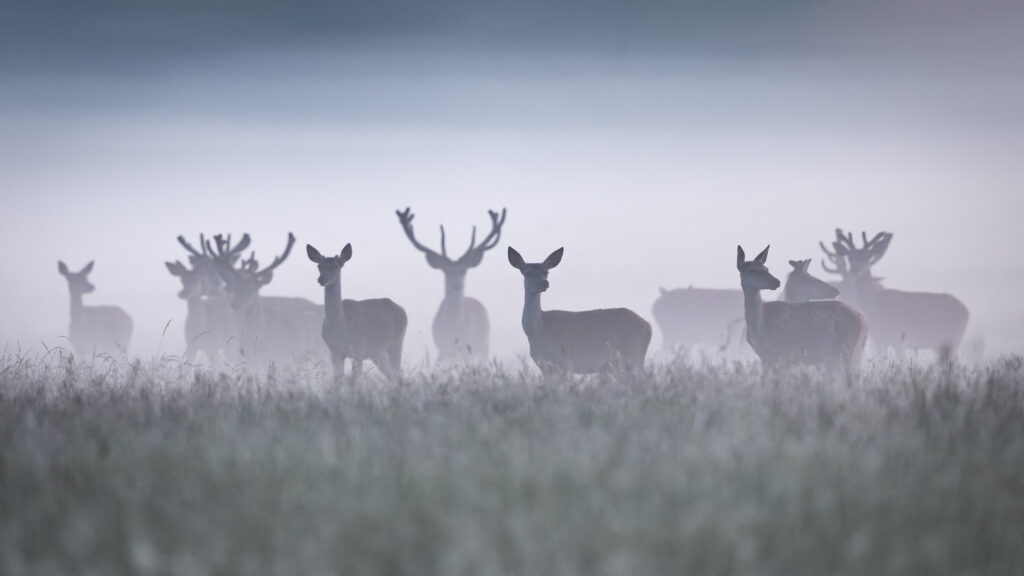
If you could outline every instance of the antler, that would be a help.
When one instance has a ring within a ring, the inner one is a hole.
[[[411,209],[408,206],[404,211],[396,210],[396,214],[407,237],[415,248],[427,254],[447,259],[446,253],[443,256],[421,244],[415,237],[412,225],[412,221],[415,215],[411,213]],[[445,238],[444,229],[442,225],[441,230],[441,237],[442,253],[445,253]]]
[[[201,232],[200,237],[200,243],[202,250],[202,254],[198,251],[187,241],[183,235],[178,235],[177,240],[193,257],[200,258],[210,257],[207,251],[206,241],[204,236]]]
[[[286,248],[282,254],[276,257],[272,263],[266,268],[257,271],[258,265],[258,260],[257,262],[253,253],[250,257],[248,266],[251,266],[250,271],[257,275],[263,275],[272,271],[285,261],[288,257],[295,242],[295,236],[289,231]]]
[[[232,264],[250,244],[251,239],[248,233],[245,233],[242,238],[236,246],[231,247],[231,235],[229,234],[226,238],[220,234],[214,235],[214,241],[216,245],[216,253],[208,240],[204,240],[204,253],[216,260],[221,260]]]
[[[461,260],[467,257],[470,253],[475,251],[481,253],[485,252],[495,247],[500,239],[501,230],[505,221],[507,208],[503,208],[500,215],[496,211],[488,210],[492,228],[490,232],[484,239],[478,247],[475,242],[476,238],[476,228],[474,225],[473,229],[470,246],[460,259]]]
[[[507,209],[503,208],[500,214],[495,211],[487,210],[491,220],[491,231],[478,246],[476,240],[477,228],[473,227],[471,237],[471,242],[467,250],[457,261],[464,261],[472,254],[480,254],[495,247],[500,239],[501,230],[506,218]],[[408,207],[403,211],[395,210],[406,235],[414,247],[430,256],[441,258],[452,263],[446,252],[446,233],[443,225],[440,226],[441,240],[441,250],[440,254],[426,247],[415,238],[412,223],[414,216],[411,211]]]

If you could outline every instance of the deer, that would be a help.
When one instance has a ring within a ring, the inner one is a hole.
[[[890,232],[879,232],[869,240],[866,232],[862,232],[862,247],[856,247],[852,234],[836,228],[836,239],[833,243],[833,251],[825,250],[827,256],[840,267],[839,262],[844,263],[853,287],[852,299],[870,322],[870,336],[880,352],[885,353],[891,348],[900,356],[907,348],[935,350],[943,357],[956,355],[969,321],[969,312],[966,306],[952,294],[906,291],[884,288],[880,278],[872,276],[872,268],[886,252],[893,236]]]
[[[324,312],[323,307],[303,298],[271,297],[261,296],[259,290],[272,281],[274,272],[288,257],[295,242],[294,234],[289,233],[285,251],[262,269],[253,252],[247,260],[240,261],[237,267],[233,264],[231,242],[219,235],[214,237],[216,248],[207,239],[207,249],[217,265],[218,272],[225,283],[239,338],[241,355],[269,361],[298,359],[304,356],[315,358],[324,356],[324,345],[317,335]]]
[[[792,269],[787,277],[783,292],[784,301],[792,303],[805,302],[813,300],[824,300],[837,298],[840,294],[840,290],[833,285],[812,275],[808,270],[812,259],[788,260]]]
[[[364,360],[370,359],[389,380],[394,380],[400,372],[403,345],[407,324],[407,315],[403,308],[388,298],[381,298],[366,300],[343,300],[341,296],[341,270],[352,257],[353,250],[349,242],[337,256],[324,256],[310,244],[306,244],[307,257],[317,265],[319,275],[317,281],[324,289],[324,315],[321,334],[324,342],[330,351],[335,378],[339,382],[343,380],[346,359],[352,359],[352,381],[357,381],[361,374]]]
[[[585,374],[620,370],[625,371],[642,370],[652,334],[651,324],[627,308],[600,309],[574,312],[558,310],[544,311],[541,306],[541,294],[549,288],[548,271],[559,265],[565,249],[559,248],[540,263],[526,263],[521,255],[514,248],[508,247],[508,262],[521,273],[524,279],[525,300],[522,318],[522,326],[529,342],[531,358],[545,376],[570,373]]]
[[[476,227],[474,226],[469,247],[463,255],[453,260],[446,252],[445,229],[441,225],[441,254],[427,247],[416,239],[412,223],[414,215],[408,207],[403,211],[395,210],[405,234],[414,247],[425,254],[428,265],[443,272],[445,279],[445,294],[432,323],[432,334],[439,353],[439,361],[486,359],[489,355],[489,344],[490,328],[487,310],[479,300],[465,296],[465,281],[468,270],[479,265],[485,253],[498,244],[506,216],[506,209],[502,209],[500,215],[495,211],[488,211],[491,222],[491,230],[480,244],[476,244]]]
[[[762,302],[761,290],[777,290],[782,283],[771,274],[766,264],[770,246],[766,248],[751,261],[747,261],[742,247],[737,246],[737,267],[744,296],[744,308],[747,340],[766,368],[772,369],[799,364],[816,365],[833,368],[854,368],[859,365],[867,335],[867,330],[863,316],[847,304],[834,300],[814,300],[796,303],[781,301]]]
[[[58,261],[58,271],[67,281],[70,294],[70,315],[69,338],[76,351],[83,354],[87,352],[107,354],[126,351],[129,347],[133,329],[133,322],[129,314],[119,307],[113,306],[84,306],[83,295],[95,291],[95,286],[87,280],[94,267],[94,261],[90,261],[84,268],[77,272],[71,272],[63,261]]]
[[[226,352],[228,343],[238,336],[234,330],[232,314],[215,261],[208,251],[205,236],[200,234],[201,252],[197,250],[182,236],[177,237],[178,243],[188,251],[191,269],[180,261],[164,263],[169,272],[181,281],[182,289],[177,296],[187,301],[187,316],[185,322],[186,351],[184,358],[195,358],[197,352],[203,352],[211,363],[222,349]],[[251,242],[247,233],[238,244],[230,249],[227,256],[233,265]],[[230,234],[227,239],[227,246],[231,245]]]
[[[662,334],[662,349],[669,353],[676,353],[679,349],[697,346],[710,346],[723,352],[728,349],[743,320],[743,292],[736,289],[701,288],[691,286],[686,288],[672,289],[659,288],[660,294],[653,304],[652,313]]]

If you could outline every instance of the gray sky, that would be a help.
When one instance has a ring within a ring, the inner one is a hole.
[[[443,222],[453,248],[468,242],[471,225],[486,226],[486,210],[506,206],[510,212],[501,243],[468,278],[467,293],[482,300],[491,312],[496,354],[524,353],[521,276],[504,259],[508,244],[536,262],[561,245],[567,250],[543,303],[548,308],[631,307],[647,319],[659,286],[739,287],[733,259],[737,242],[752,252],[772,243],[769,267],[782,278],[788,258],[819,257],[817,243],[837,227],[895,232],[890,251],[876,269],[888,287],[953,292],[972,309],[971,337],[984,336],[991,347],[1024,349],[1024,305],[1018,301],[1024,266],[1012,253],[1022,243],[1024,88],[1020,10],[988,4],[891,3],[884,9],[848,9],[792,1],[772,10],[641,3],[629,10],[607,2],[591,13],[575,3],[504,8],[495,2],[428,12],[397,2],[398,12],[305,2],[284,13],[273,4],[191,3],[170,17],[161,1],[146,9],[107,0],[85,12],[61,2],[12,3],[0,20],[0,191],[5,218],[0,245],[6,268],[0,279],[0,340],[32,345],[67,332],[67,286],[55,270],[58,257],[75,269],[94,258],[96,291],[85,302],[122,305],[136,320],[135,352],[154,351],[167,320],[173,321],[162,350],[180,351],[185,305],[161,262],[185,257],[173,238],[180,233],[250,231],[261,260],[281,251],[288,231],[330,253],[351,241],[356,253],[342,275],[345,298],[392,297],[410,313],[407,349],[412,357],[431,347],[430,322],[442,295],[443,280],[404,239],[393,209],[412,206],[420,240],[435,245]],[[264,293],[322,298],[314,267],[298,249]]]

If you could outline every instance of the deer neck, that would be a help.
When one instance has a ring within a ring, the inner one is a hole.
[[[542,321],[541,292],[527,292],[525,296],[525,301],[522,319],[522,326],[529,340],[540,337],[542,330]]]
[[[446,275],[445,278],[445,294],[443,302],[449,305],[460,305],[463,301],[465,297],[465,284],[464,279],[457,281]]]
[[[748,287],[743,287],[745,314],[745,318],[747,329],[747,337],[748,341],[753,341],[759,339],[761,332],[763,321],[763,305],[760,290]]]
[[[855,276],[852,282],[853,290],[857,306],[862,309],[871,307],[876,293],[882,289],[877,280],[871,275],[870,270],[868,272]]]
[[[341,282],[339,277],[338,281],[324,287],[324,300],[325,312],[327,319],[334,323],[341,324],[344,322],[344,318],[341,293]]]
[[[77,321],[81,316],[84,307],[82,293],[72,291],[70,294],[70,304],[71,318],[72,322]]]

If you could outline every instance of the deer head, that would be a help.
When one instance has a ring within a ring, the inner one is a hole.
[[[224,282],[221,278],[216,261],[209,249],[209,244],[204,235],[200,233],[200,243],[201,251],[196,250],[183,236],[178,235],[177,240],[189,254],[190,269],[179,261],[165,263],[170,273],[181,280],[183,289],[179,296],[184,299],[199,296],[213,297],[222,295]],[[232,265],[240,258],[241,254],[250,244],[250,236],[246,233],[236,246],[231,246],[231,237],[227,235],[226,244],[229,248],[226,254],[227,258]]]
[[[283,253],[275,258],[269,266],[261,269],[254,252],[236,267],[234,262],[243,248],[230,246],[230,237],[225,239],[220,235],[215,236],[216,249],[207,240],[207,249],[217,266],[217,270],[225,284],[225,288],[231,296],[231,306],[236,309],[242,309],[258,305],[259,290],[273,280],[273,271],[287,259],[295,241],[294,235],[289,233],[286,247]],[[248,235],[241,241],[246,243]]]
[[[433,268],[439,269],[445,274],[446,282],[446,296],[460,297],[464,289],[465,276],[468,269],[478,266],[482,261],[484,253],[497,245],[500,239],[501,229],[506,219],[506,209],[502,209],[500,215],[494,211],[488,211],[491,221],[491,230],[480,244],[476,244],[476,226],[473,227],[470,246],[462,256],[454,260],[449,257],[446,251],[446,239],[444,226],[440,226],[441,236],[441,250],[440,254],[426,247],[415,238],[412,223],[414,215],[408,207],[403,211],[396,210],[396,214],[406,235],[415,248],[425,253],[428,264]]]
[[[836,298],[841,293],[838,289],[828,283],[813,276],[808,271],[811,259],[803,260],[789,260],[792,269],[785,284],[786,301],[800,301]]]
[[[319,273],[318,282],[321,286],[325,287],[339,283],[341,269],[347,261],[351,259],[352,255],[352,247],[349,242],[341,251],[338,256],[325,257],[316,249],[308,243],[306,248],[308,258],[313,262],[317,264]]]
[[[745,290],[750,289],[758,291],[766,289],[775,290],[779,288],[781,282],[769,272],[766,266],[766,261],[770,246],[767,247],[751,261],[746,261],[744,251],[741,246],[737,246],[737,269],[739,270],[741,278],[741,285]]]
[[[548,289],[549,283],[547,279],[548,271],[559,264],[563,255],[564,249],[560,248],[553,252],[542,263],[526,263],[521,255],[514,248],[508,247],[508,259],[511,265],[523,274],[525,291],[529,294],[542,293]]]
[[[836,232],[836,239],[833,243],[833,253],[829,253],[831,258],[845,259],[850,275],[857,277],[870,274],[871,268],[886,252],[893,235],[887,232],[879,232],[869,241],[866,232],[862,232],[862,247],[858,248],[854,242],[853,233],[845,233],[837,227]]]
[[[68,283],[69,289],[72,295],[78,295],[90,293],[95,290],[95,286],[88,281],[88,276],[93,269],[94,261],[90,261],[83,269],[78,272],[71,272],[63,261],[58,261],[58,270],[61,275],[65,277]]]

